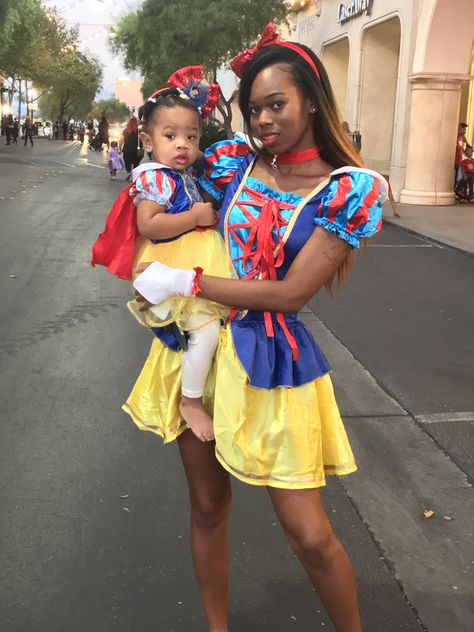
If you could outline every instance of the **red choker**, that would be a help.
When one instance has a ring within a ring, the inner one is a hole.
[[[293,152],[289,152],[277,155],[273,157],[271,164],[275,169],[278,168],[278,164],[298,164],[306,162],[310,160],[318,158],[320,154],[318,147],[315,146],[308,149]]]

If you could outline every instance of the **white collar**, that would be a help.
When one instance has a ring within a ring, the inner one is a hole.
[[[132,180],[135,181],[141,173],[150,170],[157,170],[165,168],[171,168],[166,165],[152,161],[146,162],[141,164],[133,169],[132,174]]]

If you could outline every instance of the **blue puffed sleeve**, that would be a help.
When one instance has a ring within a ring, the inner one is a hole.
[[[144,200],[148,200],[156,203],[168,209],[172,204],[172,197],[176,189],[176,185],[172,178],[162,171],[158,169],[149,169],[151,170],[142,171],[135,181],[130,190],[130,196],[134,198],[135,205]]]
[[[382,203],[386,198],[387,184],[383,177],[376,173],[368,170],[352,168],[338,170],[333,173],[327,194],[322,198],[314,220],[315,224],[335,234],[355,248],[359,247],[361,239],[371,237],[380,230],[382,222]]]
[[[226,140],[218,142],[210,146],[204,153],[204,166],[203,173],[199,179],[199,185],[217,201],[221,201],[224,197],[226,188],[241,165],[243,161],[252,151],[241,135],[237,134],[232,140]]]

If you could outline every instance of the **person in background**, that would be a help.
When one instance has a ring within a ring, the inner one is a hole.
[[[10,145],[11,144],[11,140],[13,133],[13,118],[11,114],[6,116],[5,125],[6,145]]]
[[[110,148],[109,155],[108,166],[110,174],[110,180],[116,180],[116,172],[124,168],[124,164],[122,159],[119,154],[118,147],[118,142],[113,141]]]
[[[26,116],[23,126],[24,142],[24,146],[26,146],[29,138],[31,145],[32,147],[33,145],[33,124],[30,117]]]
[[[99,123],[98,127],[98,131],[97,140],[100,145],[106,144],[109,149],[109,124],[104,114]]]
[[[120,149],[122,152],[127,174],[126,180],[130,180],[133,169],[139,165],[143,156],[143,148],[140,140],[139,139],[137,118],[131,117],[124,131],[120,140]]]
[[[17,118],[15,118],[13,122],[12,131],[12,144],[18,145],[19,127],[19,123]]]
[[[474,203],[474,160],[472,157],[473,149],[470,145],[465,151],[466,156],[461,162],[461,167],[462,175],[466,182],[467,190],[466,199],[460,199],[461,203]]]
[[[463,157],[464,150],[468,147],[471,147],[467,140],[466,135],[466,130],[468,126],[466,123],[460,123],[458,127],[458,134],[457,139],[455,156],[454,175],[454,187],[455,191],[458,181],[462,178],[461,164]]]
[[[361,150],[361,136],[359,131],[351,132],[349,124],[347,121],[342,121],[341,125],[349,141],[353,144],[359,154]]]

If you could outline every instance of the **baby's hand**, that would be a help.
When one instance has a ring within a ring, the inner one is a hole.
[[[196,202],[190,210],[193,215],[196,222],[196,226],[214,226],[216,223],[217,225],[218,217],[217,213],[209,202],[205,203],[201,202]]]

